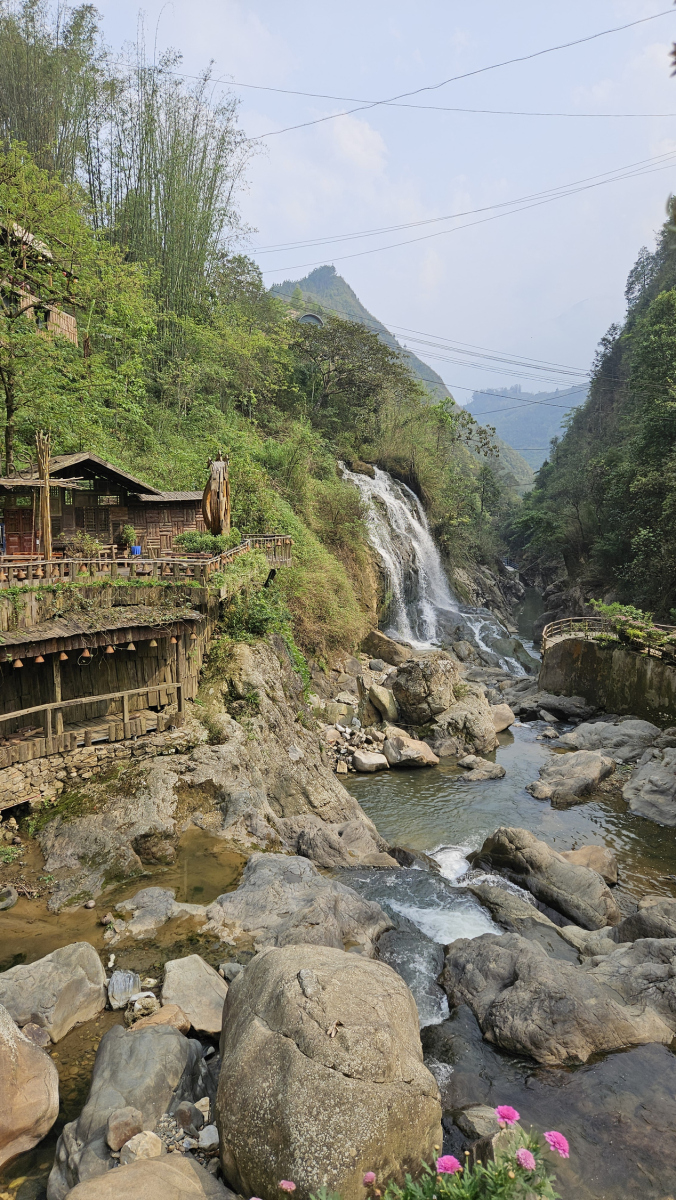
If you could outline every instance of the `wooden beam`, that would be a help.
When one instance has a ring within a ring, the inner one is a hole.
[[[62,699],[61,667],[58,655],[55,653],[52,657],[52,661],[54,688],[54,699],[55,703],[59,703]],[[55,711],[55,729],[57,736],[63,733],[63,717],[61,711]]]

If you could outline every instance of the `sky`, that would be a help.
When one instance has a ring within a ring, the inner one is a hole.
[[[597,343],[612,322],[623,320],[625,280],[642,244],[653,247],[670,190],[676,191],[676,78],[671,79],[670,48],[676,37],[676,10],[664,0],[547,0],[463,0],[341,0],[340,4],[290,0],[147,0],[142,11],[147,46],[180,50],[186,74],[196,74],[210,62],[240,99],[239,118],[254,151],[240,202],[243,219],[252,229],[244,248],[261,264],[267,284],[302,277],[316,265],[332,262],[372,313],[440,373],[460,403],[475,390],[520,384],[527,391],[570,386],[588,371]],[[668,14],[588,42],[435,87],[403,101],[423,108],[382,105],[335,117],[357,104],[265,90],[273,88],[366,100],[385,99],[664,12]],[[517,211],[508,202],[672,154],[672,158],[640,167],[640,174]],[[140,6],[132,0],[98,0],[106,41],[116,49],[137,35]],[[356,239],[268,252],[264,248],[422,222],[483,208],[489,211]],[[528,116],[432,110],[429,106],[603,116]],[[506,363],[503,359],[534,359],[552,366]],[[477,356],[476,346],[497,353],[497,360]]]

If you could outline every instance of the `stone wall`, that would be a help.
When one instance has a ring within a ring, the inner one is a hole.
[[[187,752],[206,737],[205,729],[189,719],[185,727],[113,743],[105,742],[24,762],[17,762],[0,771],[0,811],[16,804],[29,803],[34,808],[59,796],[62,791],[71,789],[97,775],[104,774],[117,764],[134,759],[141,759]]]
[[[676,720],[676,668],[663,663],[661,659],[638,653],[618,645],[605,645],[580,638],[565,638],[548,647],[545,653],[539,677],[539,689],[557,695],[582,695],[589,702],[610,713],[630,714],[662,724],[674,724]]]

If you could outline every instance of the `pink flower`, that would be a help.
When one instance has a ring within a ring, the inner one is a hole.
[[[551,1149],[555,1151],[563,1158],[569,1158],[569,1144],[566,1138],[560,1133],[556,1131],[550,1131],[543,1134]]]
[[[369,1171],[364,1174],[363,1179],[363,1184],[366,1188],[371,1185],[375,1182],[376,1176],[373,1171]]]
[[[281,1180],[279,1184],[280,1189],[286,1192],[291,1193],[296,1190],[296,1186],[294,1182],[287,1180]]]
[[[438,1158],[436,1162],[436,1169],[438,1174],[454,1174],[461,1169],[461,1164],[453,1155],[445,1155]]]
[[[513,1107],[506,1105],[502,1105],[495,1108],[495,1112],[498,1122],[508,1125],[513,1125],[519,1120],[520,1115]]]
[[[535,1170],[536,1164],[533,1154],[527,1149],[522,1147],[516,1152],[516,1160],[519,1166],[529,1171]]]

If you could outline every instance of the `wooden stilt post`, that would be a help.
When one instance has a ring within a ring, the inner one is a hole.
[[[52,657],[54,688],[54,703],[60,703],[62,699],[61,674],[60,659],[59,661],[58,653],[54,653]],[[62,710],[55,710],[54,714],[55,718],[55,729],[57,736],[63,734],[63,717]]]

